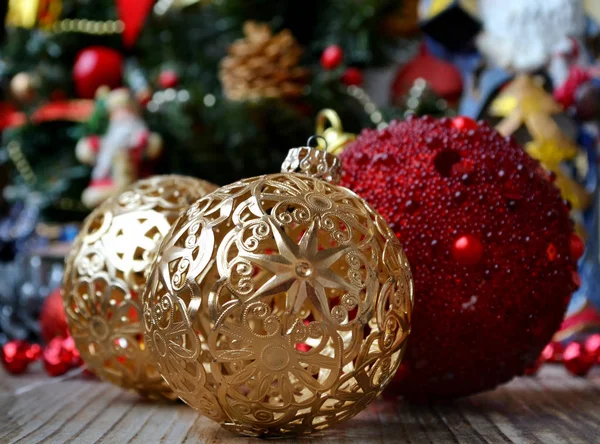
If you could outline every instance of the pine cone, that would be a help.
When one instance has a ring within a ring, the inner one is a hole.
[[[273,35],[268,25],[249,21],[244,24],[245,38],[235,41],[229,48],[229,54],[221,61],[220,72],[220,78],[225,95],[231,100],[255,100],[265,98],[294,98],[302,95],[308,75],[308,70],[298,65],[302,53],[302,49],[288,29]]]

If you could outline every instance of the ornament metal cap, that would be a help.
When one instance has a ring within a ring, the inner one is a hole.
[[[327,151],[327,143],[322,136],[311,136],[307,142],[307,146],[299,147],[290,149],[282,165],[281,170],[282,173],[297,173],[312,177],[321,179],[333,184],[339,183],[341,176],[341,162],[338,157],[332,154]],[[316,146],[314,147],[310,144],[316,141],[321,138],[325,143],[325,148],[322,150]]]

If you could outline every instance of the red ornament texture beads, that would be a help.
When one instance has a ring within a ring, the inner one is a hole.
[[[340,155],[344,168],[342,184],[366,199],[388,222],[401,242],[410,262],[415,282],[415,313],[405,360],[396,378],[395,391],[414,399],[456,397],[490,389],[523,373],[536,362],[542,350],[559,326],[571,294],[577,286],[576,257],[581,252],[572,237],[573,225],[569,218],[569,208],[538,163],[527,155],[517,143],[500,135],[486,124],[462,117],[440,120],[424,117],[393,123],[384,130],[366,130]]]

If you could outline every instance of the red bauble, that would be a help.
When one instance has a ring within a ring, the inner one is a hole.
[[[49,343],[55,336],[66,338],[69,334],[63,304],[60,288],[56,288],[46,299],[42,307],[39,320],[40,321],[41,335],[44,342]]]
[[[336,68],[340,65],[342,61],[344,56],[343,51],[341,47],[337,45],[329,45],[323,52],[321,56],[321,64],[324,69],[331,70]]]
[[[350,67],[344,73],[341,78],[342,83],[347,86],[361,86],[364,82],[364,77],[362,73],[358,68]]]
[[[368,201],[388,222],[402,244],[412,268],[415,286],[415,307],[411,334],[401,372],[396,376],[394,385],[397,392],[416,399],[462,396],[492,388],[520,374],[534,364],[560,324],[575,284],[572,275],[577,265],[569,250],[573,227],[567,206],[540,166],[513,141],[503,137],[485,123],[468,130],[471,121],[425,118],[392,123],[384,130],[366,130],[340,156],[344,169],[341,184],[352,189]],[[547,251],[551,243],[554,250],[553,260],[549,259]]]
[[[585,341],[584,346],[586,351],[594,357],[595,361],[598,361],[600,358],[600,334],[596,333],[588,337]]]
[[[40,355],[41,349],[38,344],[30,344],[25,341],[19,340],[12,340],[3,345],[1,356],[2,363],[7,372],[14,374],[20,374],[25,372],[30,363],[37,359]]]
[[[81,365],[81,359],[79,353],[76,348],[72,337],[64,338],[56,337],[50,341],[43,352],[43,362],[46,372],[51,376],[59,376],[65,373],[71,369]]]
[[[159,74],[158,81],[159,85],[163,88],[173,88],[177,86],[179,82],[179,78],[177,74],[174,70],[168,69],[163,71]]]
[[[391,90],[392,102],[398,104],[404,101],[405,97],[417,79],[421,79],[425,80],[435,93],[442,98],[450,102],[454,102],[458,100],[462,92],[462,76],[456,67],[452,64],[437,58],[428,53],[423,44],[420,54],[400,68],[394,79]]]
[[[97,90],[100,86],[107,86],[112,89],[122,85],[123,73],[123,55],[119,52],[113,49],[106,47],[96,46],[84,49],[77,54],[73,68],[73,78],[78,96],[82,98],[94,98]]]
[[[569,372],[577,376],[585,376],[595,363],[595,357],[590,353],[586,349],[582,344],[573,342],[566,347],[563,354],[563,361],[564,365]]]

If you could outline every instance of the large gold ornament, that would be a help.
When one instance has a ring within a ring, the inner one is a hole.
[[[146,341],[164,378],[181,399],[230,431],[252,436],[280,436],[320,431],[357,414],[383,390],[398,368],[409,335],[412,304],[412,278],[407,260],[396,237],[382,218],[365,201],[347,189],[321,180],[339,176],[340,161],[330,154],[307,147],[292,149],[280,173],[246,179],[218,189],[194,204],[180,217],[162,244],[143,298]]]
[[[63,296],[68,325],[77,347],[88,368],[101,378],[149,397],[174,397],[158,373],[144,344],[141,305],[141,298],[150,266],[156,255],[159,244],[181,212],[197,199],[218,187],[207,182],[187,177],[174,176],[157,176],[136,182],[120,195],[110,199],[96,209],[88,216],[67,260],[63,286]]]

